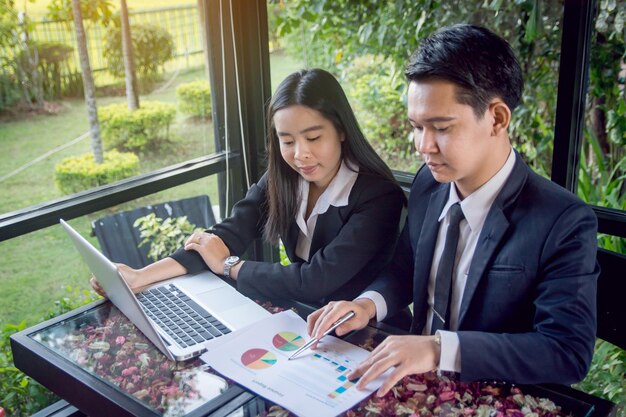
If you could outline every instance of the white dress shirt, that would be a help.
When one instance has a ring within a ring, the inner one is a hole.
[[[449,208],[454,204],[459,202],[465,218],[460,224],[460,232],[455,261],[456,267],[454,271],[451,291],[450,331],[438,331],[441,337],[441,353],[439,369],[445,371],[461,372],[461,361],[458,335],[453,331],[458,329],[459,312],[470,267],[479,237],[488,213],[495,199],[505,184],[515,164],[515,152],[511,150],[506,162],[494,176],[482,186],[464,199],[460,199],[455,186],[451,184],[448,200],[439,217],[439,229],[429,277],[428,290],[428,306],[426,324],[423,330],[423,335],[429,335],[432,323],[436,274],[444,246],[446,233],[449,222]],[[378,292],[368,291],[357,298],[369,298],[375,303],[378,321],[383,320],[387,314],[387,308],[385,300]]]
[[[350,163],[350,167],[355,171],[347,167],[346,162],[342,160],[340,168],[335,176],[318,199],[307,220],[305,219],[308,201],[309,189],[309,182],[300,176],[299,189],[299,199],[300,203],[299,210],[296,216],[296,222],[299,228],[299,234],[295,251],[296,255],[305,261],[308,261],[310,256],[310,247],[318,216],[326,212],[330,206],[338,207],[347,206],[350,193],[358,177],[358,173],[359,167],[355,164]]]

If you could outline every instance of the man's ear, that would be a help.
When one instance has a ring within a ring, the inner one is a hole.
[[[491,114],[493,120],[492,131],[492,135],[499,136],[507,131],[509,125],[511,120],[511,112],[509,108],[503,101],[499,100],[494,100],[489,106],[489,111]]]

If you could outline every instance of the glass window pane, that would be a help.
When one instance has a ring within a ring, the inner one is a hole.
[[[56,301],[68,296],[71,300],[80,298],[80,293],[70,295],[68,287],[84,289],[90,289],[89,282],[90,274],[65,232],[59,224],[9,240],[0,242],[0,293],[0,323],[18,323],[26,319],[28,326],[39,322],[49,313],[57,311],[64,305],[54,306]],[[92,222],[107,216],[134,209],[208,194],[211,207],[217,220],[221,217],[218,212],[217,176],[213,175],[208,177],[141,198],[120,205],[69,221],[74,228],[97,247],[100,248],[99,240],[92,234]]]
[[[578,180],[578,195],[590,204],[619,210],[626,210],[626,63],[624,59],[626,55],[624,24],[626,17],[626,10],[622,7],[611,8],[611,2],[599,2],[591,48],[591,60],[589,74],[589,85],[586,104],[585,125]],[[626,239],[601,235],[599,244],[603,247],[626,254]]]
[[[0,190],[3,196],[0,206],[0,215],[9,212],[57,198],[100,184],[147,172],[215,152],[207,71],[204,66],[202,41],[197,2],[187,2],[174,7],[137,0],[128,0],[130,28],[132,32],[140,110],[131,113],[128,109],[119,22],[93,21],[85,14],[84,24],[91,67],[95,84],[101,143],[105,153],[105,165],[95,164],[90,159],[95,154],[85,99],[73,20],[58,20],[72,15],[67,13],[51,16],[44,2],[16,4],[3,10],[13,29],[1,37],[0,58]],[[110,2],[111,11],[116,15],[121,2]],[[107,153],[115,150],[136,156],[120,156]]]
[[[562,5],[555,2],[477,2],[473,1],[451,2],[404,1],[359,3],[349,2],[320,2],[313,0],[282,2],[270,0],[268,4],[271,49],[287,55],[308,67],[321,67],[334,72],[346,90],[364,132],[373,145],[393,169],[414,172],[422,163],[414,148],[406,115],[406,86],[403,70],[408,58],[422,38],[444,25],[467,22],[489,27],[507,39],[517,54],[524,72],[526,85],[523,102],[515,112],[510,132],[513,144],[538,173],[549,177],[551,164],[561,30]]]

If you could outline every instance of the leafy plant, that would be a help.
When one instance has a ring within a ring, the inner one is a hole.
[[[123,153],[113,150],[104,154],[104,162],[101,164],[96,164],[94,160],[93,154],[89,153],[80,156],[64,158],[60,163],[55,166],[54,180],[56,185],[63,193],[68,194],[74,193],[120,180],[135,175],[139,174],[139,159],[135,154],[129,153]]]
[[[123,151],[145,151],[156,148],[159,143],[169,140],[169,131],[176,114],[176,108],[172,104],[153,101],[144,101],[141,108],[132,111],[128,109],[126,103],[118,103],[98,108],[98,115],[101,125],[103,141],[108,149],[113,148]]]
[[[68,64],[68,59],[72,56],[73,48],[67,45],[55,42],[46,42],[28,41],[20,52],[16,60],[20,82],[24,86],[24,93],[27,95],[26,100],[30,102],[36,99],[40,96],[45,99],[49,100],[61,98],[63,88],[61,74],[62,68]]]
[[[210,118],[212,108],[210,86],[208,81],[201,80],[182,84],[176,88],[176,94],[180,102],[179,106],[181,111],[192,116],[203,118]]]
[[[406,87],[402,74],[396,73],[392,62],[380,56],[365,55],[354,59],[344,72],[344,78],[348,87],[348,95],[353,99],[355,111],[359,116],[359,122],[366,137],[385,161],[393,161],[394,168],[404,170],[415,169],[417,164],[416,158],[412,157],[414,150],[410,127],[406,120],[406,107],[404,94]]]
[[[113,14],[112,1],[108,0],[81,0],[80,3],[83,20],[90,21],[94,23],[100,23],[104,26],[108,26],[110,24]],[[47,7],[48,11],[48,17],[52,20],[57,20],[69,22],[73,22],[72,0],[52,0]]]
[[[202,231],[202,228],[198,228],[187,220],[186,216],[162,219],[151,213],[136,220],[132,226],[140,229],[140,236],[143,240],[140,242],[139,247],[148,244],[150,245],[148,255],[154,262],[169,255],[182,246],[186,238],[196,231]]]
[[[626,373],[626,351],[623,350],[605,341],[598,339],[596,342],[595,351],[590,370],[586,378],[580,383],[576,387],[590,394],[605,398],[618,404],[617,415],[622,417],[626,415],[626,379],[623,378]]]
[[[279,241],[279,254],[280,264],[285,266],[290,265],[290,261],[286,253],[286,251],[283,243]]]
[[[7,415],[16,417],[29,416],[58,400],[58,397],[14,366],[12,352],[10,346],[10,336],[27,328],[26,321],[16,324],[7,324],[0,328],[0,393],[1,405],[6,410]],[[100,296],[92,292],[66,286],[69,295],[55,302],[55,307],[48,312],[42,320],[52,318],[95,300]]]
[[[152,81],[156,80],[164,64],[173,57],[174,49],[174,42],[171,34],[164,29],[156,26],[136,24],[132,26],[132,31],[131,35],[135,59],[135,63],[138,76],[143,80]],[[121,31],[118,25],[108,32],[105,40],[104,51],[104,57],[108,64],[109,71],[116,77],[120,78],[124,77],[124,64],[121,45]]]

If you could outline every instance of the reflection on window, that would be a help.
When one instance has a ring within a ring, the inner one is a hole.
[[[553,130],[556,108],[561,30],[562,6],[557,2],[448,2],[408,1],[355,3],[351,2],[326,2],[318,0],[299,0],[288,2],[269,0],[268,7],[271,47],[301,62],[308,67],[322,67],[335,73],[346,90],[365,134],[386,162],[394,169],[412,172],[421,165],[421,159],[416,155],[406,116],[406,86],[403,73],[404,65],[420,40],[443,25],[465,22],[486,26],[505,37],[512,44],[524,71],[526,86],[523,102],[515,112],[511,130],[513,144],[533,168],[545,176],[549,176],[552,156]]]

